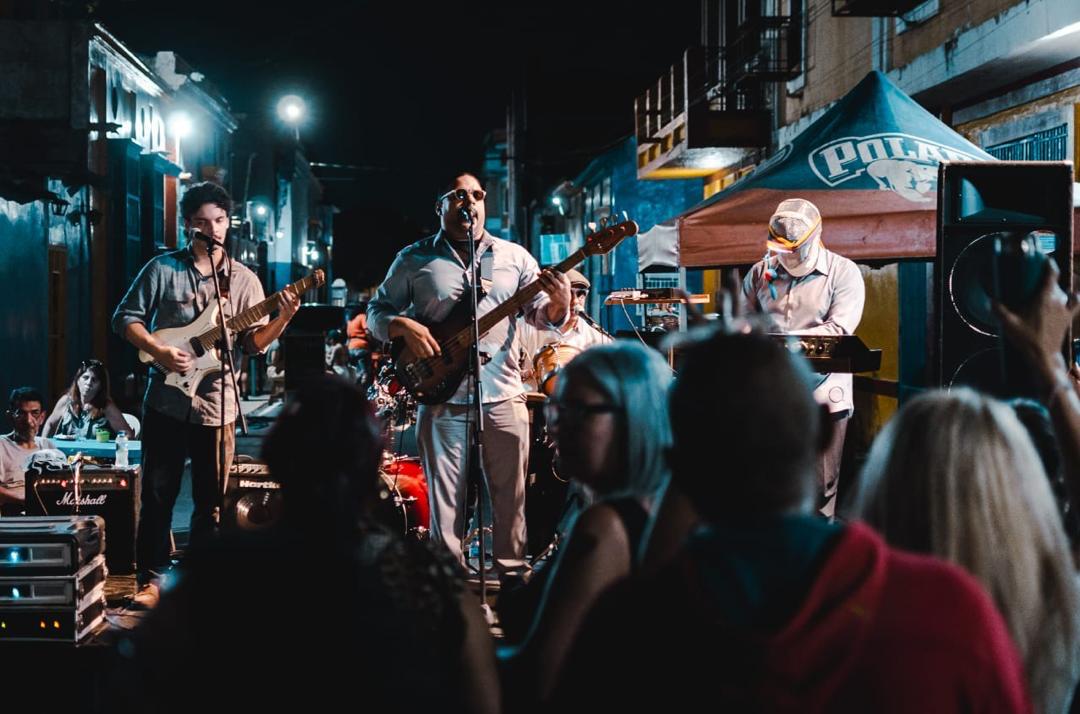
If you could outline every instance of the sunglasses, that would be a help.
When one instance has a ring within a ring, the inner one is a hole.
[[[479,189],[469,190],[461,188],[451,190],[439,197],[438,201],[440,202],[445,199],[450,198],[454,199],[460,202],[464,202],[471,196],[475,202],[482,202],[486,196],[486,191]]]
[[[584,297],[588,295],[589,290],[586,288],[572,288],[571,293],[576,297]]]
[[[569,424],[580,424],[587,418],[594,415],[623,412],[622,407],[610,404],[586,404],[570,401],[566,402],[550,401],[544,405],[543,412],[548,429],[557,430],[560,423]]]
[[[103,367],[103,363],[101,361],[94,359],[90,359],[81,361],[80,370],[84,370],[91,367]]]

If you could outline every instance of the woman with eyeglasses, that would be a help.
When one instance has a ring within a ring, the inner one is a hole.
[[[62,435],[88,439],[94,439],[98,430],[107,429],[112,437],[122,430],[134,437],[121,412],[111,398],[109,376],[103,364],[92,358],[81,363],[68,390],[57,402],[44,427],[44,436]]]
[[[587,488],[597,499],[572,524],[544,585],[539,607],[521,645],[499,652],[506,664],[509,681],[504,689],[522,698],[507,705],[511,709],[544,701],[551,693],[566,656],[589,609],[605,589],[636,572],[641,565],[656,511],[670,477],[665,453],[673,443],[667,405],[672,372],[660,354],[636,342],[617,342],[588,349],[562,371],[553,399],[545,407],[546,422],[557,440],[559,472]]]

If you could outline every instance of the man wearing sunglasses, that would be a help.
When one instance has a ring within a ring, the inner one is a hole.
[[[535,375],[533,361],[543,347],[557,343],[571,346],[580,351],[599,344],[604,344],[611,341],[611,337],[595,327],[584,316],[591,283],[584,275],[574,268],[565,273],[571,284],[571,301],[570,317],[562,327],[555,329],[538,330],[526,321],[521,320],[519,338],[522,375],[528,387],[534,391],[538,388],[537,382],[543,375]]]
[[[39,392],[29,387],[21,387],[11,391],[8,414],[14,427],[11,432],[0,437],[0,512],[4,515],[14,515],[22,511],[25,503],[25,465],[33,453],[39,450],[56,448],[53,442],[37,435],[47,416],[43,404],[43,398]]]
[[[534,258],[522,246],[493,236],[484,229],[486,192],[472,173],[456,174],[436,200],[435,210],[440,220],[440,232],[405,248],[398,254],[368,307],[368,326],[377,341],[403,338],[412,352],[421,358],[441,354],[441,347],[425,325],[443,321],[467,292],[470,221],[473,233],[480,290],[478,308],[481,317],[537,279],[543,289],[523,308],[525,320],[542,330],[563,325],[570,308],[570,284],[565,275],[555,271],[541,271]],[[498,572],[511,577],[523,572],[525,564],[524,480],[527,457],[528,417],[515,340],[519,320],[502,320],[480,339],[485,465],[494,511],[494,553]],[[445,403],[421,406],[417,418],[418,447],[428,480],[432,536],[461,561],[467,489],[465,466],[471,393],[468,378]]]
[[[807,200],[795,198],[781,201],[770,220],[765,258],[751,268],[744,281],[743,288],[749,311],[767,314],[779,332],[791,334],[835,335],[852,334],[861,320],[865,299],[865,287],[858,266],[852,261],[826,249],[822,242],[822,219],[818,208]],[[833,421],[832,441],[819,459],[819,475],[822,489],[820,513],[833,518],[837,498],[840,467],[847,422],[853,412],[853,379],[851,374],[822,375],[814,394],[818,402],[827,406]]]

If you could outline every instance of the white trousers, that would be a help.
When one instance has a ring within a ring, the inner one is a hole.
[[[526,543],[525,506],[525,473],[527,464],[529,432],[528,415],[524,394],[511,399],[484,405],[484,432],[483,436],[484,466],[489,482],[493,515],[493,547],[497,567],[501,572],[523,568]],[[417,419],[418,448],[428,485],[432,539],[443,543],[454,556],[463,564],[462,539],[465,521],[468,480],[465,464],[471,420],[467,421],[470,406],[446,403],[419,407]]]

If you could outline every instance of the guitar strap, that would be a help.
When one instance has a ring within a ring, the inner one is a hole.
[[[493,247],[489,244],[480,257],[479,266],[479,271],[480,289],[478,293],[478,300],[482,299],[492,287],[494,252]],[[468,285],[469,272],[466,269],[464,283]]]

